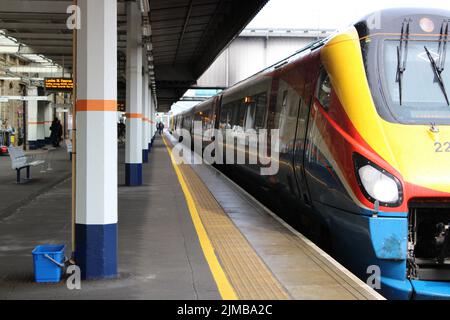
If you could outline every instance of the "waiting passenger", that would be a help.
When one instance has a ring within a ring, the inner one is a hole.
[[[160,122],[157,127],[158,128],[158,132],[160,136],[161,135],[163,131],[164,127],[164,124],[161,122]]]
[[[60,142],[62,139],[62,126],[58,118],[55,117],[50,128],[51,132],[51,140],[53,147],[58,147],[60,146]]]

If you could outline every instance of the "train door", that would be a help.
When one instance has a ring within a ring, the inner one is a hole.
[[[310,108],[312,101],[312,96],[305,99],[301,98],[299,102],[299,111],[297,121],[297,125],[294,148],[293,164],[298,187],[301,198],[305,204],[305,205],[310,206],[311,203],[308,186],[307,185],[305,172],[304,163],[306,144],[306,136],[308,129],[308,121]]]

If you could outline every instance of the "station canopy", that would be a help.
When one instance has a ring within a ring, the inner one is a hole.
[[[185,93],[187,89],[196,87],[196,81],[206,70],[220,53],[242,30],[269,0],[255,0],[249,1],[233,0],[141,0],[148,6],[144,14],[148,16],[150,27],[148,39],[152,62],[150,66],[158,100],[158,112],[164,112]],[[66,22],[69,16],[67,9],[74,1],[54,0],[0,0],[0,30],[7,36],[17,40],[20,45],[17,50],[9,54],[19,54],[23,57],[29,56],[30,60],[45,57],[70,72],[72,67],[73,38],[72,31],[67,28]],[[127,26],[126,1],[118,0],[118,78],[119,100],[125,101],[126,32]],[[0,43],[0,53],[5,50]]]

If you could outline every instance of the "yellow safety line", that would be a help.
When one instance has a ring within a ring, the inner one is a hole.
[[[162,139],[168,151],[173,166],[184,194],[191,217],[199,239],[200,244],[221,296],[225,300],[237,300],[238,298],[223,269],[218,260],[213,247],[201,220],[193,198],[181,172],[173,157],[172,152],[164,138]]]

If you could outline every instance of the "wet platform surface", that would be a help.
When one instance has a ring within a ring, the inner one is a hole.
[[[68,290],[64,281],[58,284],[38,284],[33,282],[33,273],[31,251],[36,245],[50,243],[65,243],[67,247],[66,255],[70,256],[71,222],[71,181],[67,180],[41,195],[6,218],[0,220],[0,299],[221,299],[199,245],[197,236],[191,221],[185,200],[165,147],[161,140],[157,140],[150,156],[150,164],[145,164],[143,170],[143,186],[133,187],[119,186],[119,277],[113,280],[83,281],[81,290]],[[119,150],[119,183],[124,183],[124,149]]]
[[[6,216],[44,192],[50,189],[57,184],[71,176],[71,163],[69,159],[69,155],[65,147],[55,149],[48,146],[51,150],[45,150],[29,151],[25,154],[37,160],[45,160],[45,164],[30,168],[31,180],[25,183],[18,185],[16,182],[16,171],[12,169],[10,157],[7,155],[0,156],[0,219]],[[22,178],[26,178],[26,171],[24,168],[21,174]]]
[[[31,251],[37,245],[47,243],[64,243],[68,246],[66,255],[70,255],[70,202],[70,179],[58,184],[0,220],[0,299],[216,299],[227,298],[250,299],[377,299],[382,298],[306,239],[285,225],[212,167],[181,165],[176,168],[172,165],[168,150],[160,137],[156,138],[148,163],[143,166],[143,185],[139,187],[119,186],[119,277],[113,280],[83,281],[81,290],[68,290],[64,281],[58,284],[34,284]],[[119,182],[124,183],[124,149],[119,147]],[[230,286],[224,290],[224,283]],[[211,247],[209,252],[206,239]]]

